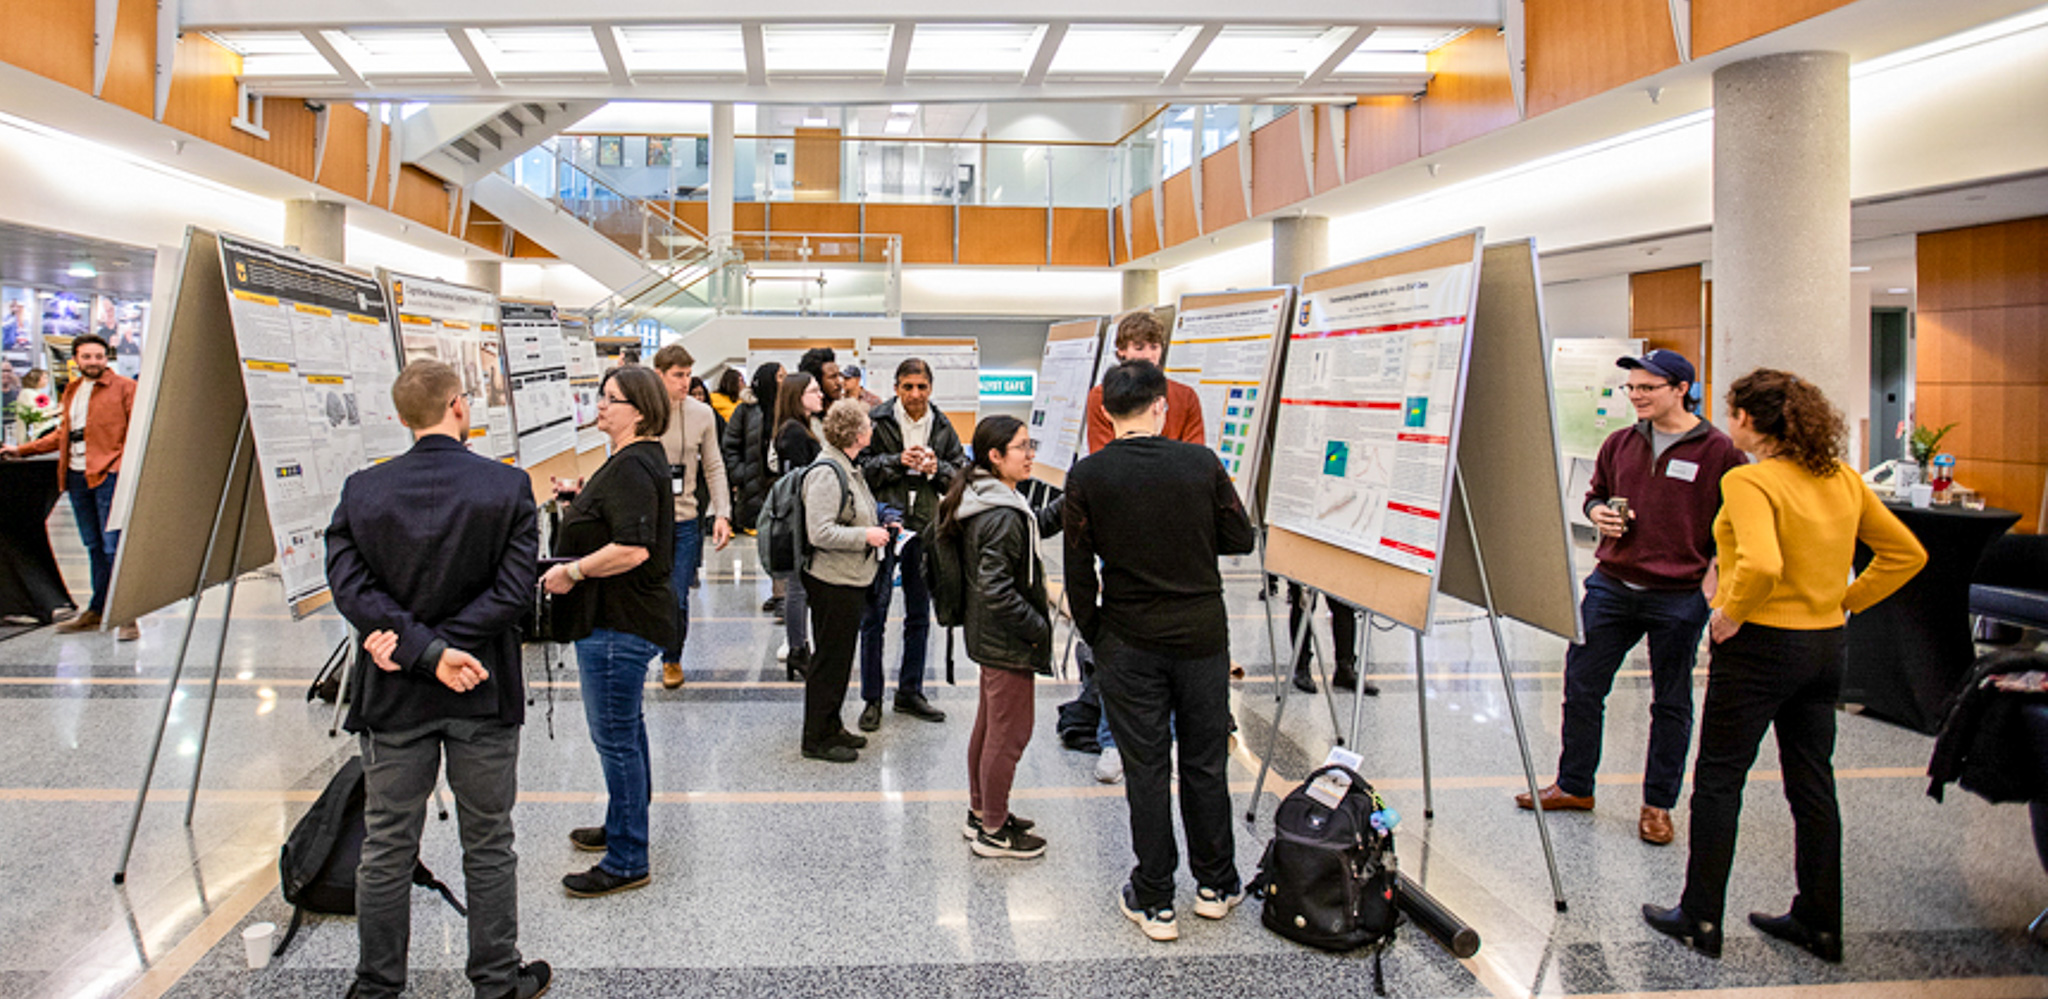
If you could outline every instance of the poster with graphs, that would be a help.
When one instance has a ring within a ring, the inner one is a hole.
[[[1263,448],[1276,351],[1286,327],[1292,288],[1282,287],[1247,291],[1181,296],[1166,358],[1166,374],[1194,388],[1201,403],[1205,436],[1246,503],[1253,506],[1264,458]]]
[[[510,383],[514,424],[517,429],[517,451],[522,467],[533,467],[550,458],[575,450],[577,426],[568,352],[555,305],[546,302],[509,300],[500,302],[500,325]]]
[[[444,361],[457,372],[469,401],[472,415],[469,445],[476,454],[515,464],[518,452],[513,420],[510,376],[502,356],[504,348],[499,334],[500,308],[497,295],[481,289],[392,272],[381,272],[389,290],[398,343],[406,362],[422,358]]]

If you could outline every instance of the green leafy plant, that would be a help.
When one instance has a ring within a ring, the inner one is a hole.
[[[1935,429],[1914,422],[1907,436],[1910,453],[1916,462],[1925,466],[1938,451],[1941,440],[1959,424],[1952,422]]]

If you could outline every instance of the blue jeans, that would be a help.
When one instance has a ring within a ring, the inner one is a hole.
[[[651,800],[650,752],[643,710],[644,685],[650,663],[662,650],[652,641],[624,632],[600,628],[576,643],[580,684],[588,728],[598,753],[609,798],[605,822],[607,852],[599,866],[617,877],[636,878],[648,872],[649,807]]]
[[[1700,637],[1711,611],[1697,586],[1675,591],[1634,590],[1596,570],[1586,579],[1581,608],[1586,642],[1569,646],[1566,658],[1557,787],[1574,796],[1592,796],[1602,748],[1605,701],[1617,672],[1630,650],[1647,635],[1651,664],[1653,700],[1642,803],[1667,810],[1676,804],[1682,787],[1693,722],[1692,678]]]
[[[1086,640],[1077,638],[1075,645],[1075,658],[1082,680],[1081,690],[1077,697],[1081,702],[1097,705],[1099,712],[1096,734],[1099,747],[1104,750],[1116,748],[1115,740],[1109,724],[1107,710],[1101,710],[1101,702],[1096,673],[1096,663],[1092,648]]]
[[[923,539],[920,535],[904,544],[901,555],[888,555],[869,592],[860,625],[861,643],[861,691],[864,702],[881,701],[886,686],[882,663],[885,630],[894,587],[891,580],[897,569],[901,569],[905,605],[904,642],[897,696],[921,694],[929,642],[931,605],[928,585],[924,578],[921,557]]]
[[[84,473],[67,471],[65,482],[81,542],[89,557],[92,593],[87,611],[94,614],[103,613],[110,582],[112,569],[120,532],[107,529],[118,473],[108,473],[98,487],[88,487]]]
[[[675,646],[663,651],[663,662],[680,662],[689,627],[689,594],[692,581],[696,578],[702,556],[700,521],[678,521],[675,525],[673,571],[671,577],[671,585],[676,598],[675,633]]]

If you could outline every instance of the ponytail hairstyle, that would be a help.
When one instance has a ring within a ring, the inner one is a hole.
[[[976,474],[994,475],[992,464],[994,454],[1006,452],[1024,422],[1013,416],[997,414],[983,418],[976,426],[972,439],[972,465],[954,478],[953,483],[939,504],[936,523],[939,537],[950,540],[960,532],[956,513]]]
[[[1835,475],[1845,450],[1846,426],[1840,413],[1816,385],[1790,372],[1760,367],[1735,381],[1726,396],[1729,407],[1748,414],[1757,433],[1777,445],[1780,456],[1787,457],[1817,477]]]

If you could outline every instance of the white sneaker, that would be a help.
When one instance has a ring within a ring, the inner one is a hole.
[[[779,646],[776,657],[778,662],[786,662],[790,651],[789,643],[785,642]]]
[[[1095,768],[1095,776],[1100,783],[1115,784],[1123,780],[1124,770],[1119,749],[1112,746],[1102,750]]]
[[[1231,910],[1244,900],[1245,892],[1241,887],[1235,891],[1227,894],[1215,888],[1204,886],[1198,888],[1197,898],[1193,908],[1196,915],[1207,919],[1218,920],[1225,918]]]

